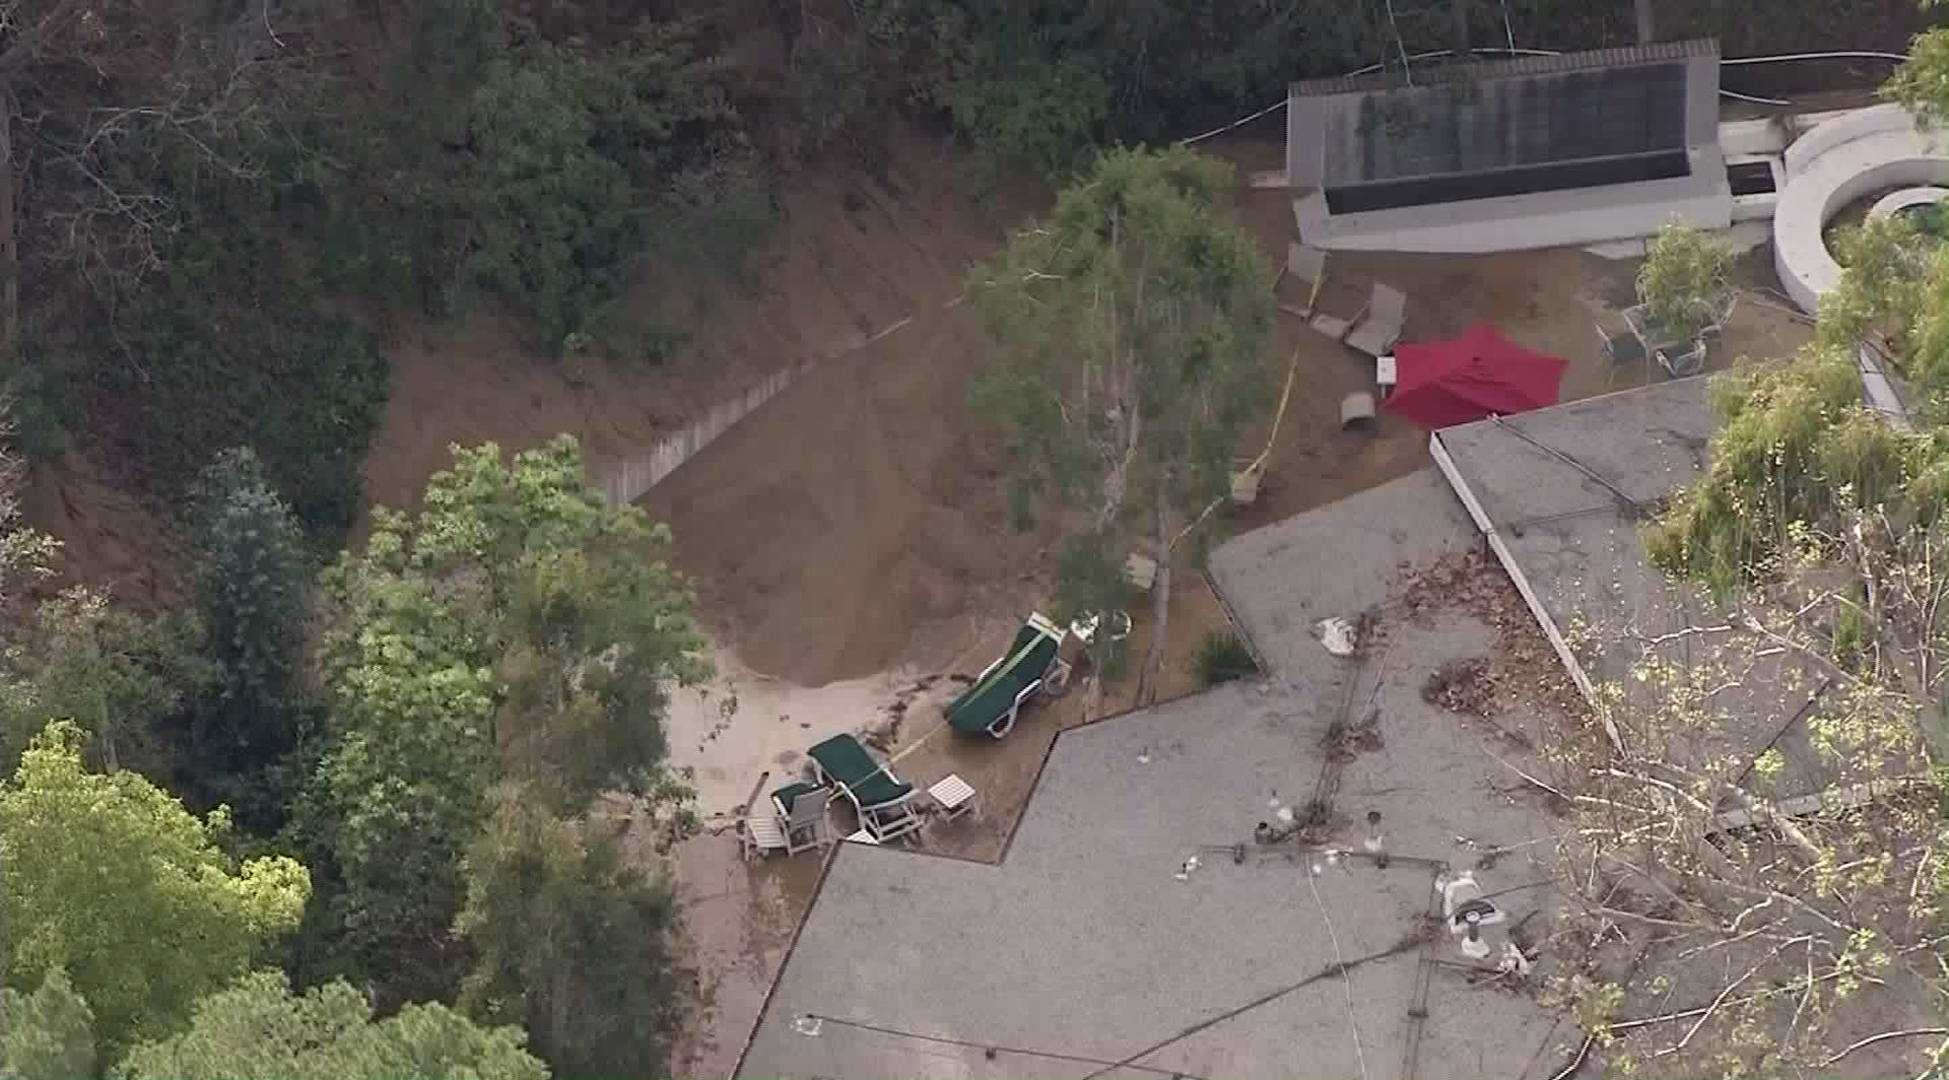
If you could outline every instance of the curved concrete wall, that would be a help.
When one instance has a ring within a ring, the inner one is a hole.
[[[1911,133],[1916,131],[1915,119],[1904,107],[1896,104],[1885,104],[1851,111],[1824,121],[1794,139],[1785,149],[1783,156],[1789,180],[1804,171],[1813,160],[1844,143],[1883,133]]]
[[[1881,198],[1868,210],[1867,218],[1872,219],[1888,216],[1913,207],[1936,205],[1949,198],[1949,188],[1934,186],[1923,186],[1900,189]]]
[[[1875,190],[1906,185],[1931,185],[1949,182],[1949,158],[1941,133],[1919,130],[1904,108],[1881,105],[1825,121],[1794,142],[1784,153],[1788,179],[1773,213],[1776,271],[1786,292],[1806,313],[1815,313],[1820,295],[1838,285],[1842,270],[1828,250],[1823,233],[1826,224],[1841,208]]]

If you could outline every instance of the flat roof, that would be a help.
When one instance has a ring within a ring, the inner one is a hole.
[[[1469,549],[1475,530],[1440,476],[1430,470],[1228,542],[1212,554],[1213,579],[1276,674],[1262,682],[1229,686],[1065,732],[1056,741],[1001,863],[975,864],[897,848],[839,844],[737,1073],[749,1077],[1187,1077],[1520,1076],[1533,1060],[1554,1061],[1555,1019],[1526,995],[1505,994],[1433,959],[1460,960],[1448,938],[1426,944],[1435,870],[1409,856],[1474,863],[1458,834],[1521,847],[1481,879],[1489,890],[1551,877],[1530,861],[1548,855],[1553,822],[1536,800],[1503,798],[1485,781],[1507,782],[1458,717],[1422,700],[1422,682],[1444,660],[1487,655],[1495,638],[1489,627],[1460,612],[1394,628],[1379,655],[1337,659],[1310,636],[1313,621],[1382,603],[1401,567]],[[1337,765],[1334,819],[1354,847],[1367,809],[1381,809],[1394,861],[1387,870],[1336,862],[1313,875],[1306,856],[1252,844],[1253,825],[1273,816],[1272,804],[1301,805],[1320,787],[1327,727],[1372,700],[1385,747]],[[1535,911],[1547,926],[1548,889],[1519,889],[1498,899],[1515,920]],[[1182,881],[1174,877],[1192,855],[1201,861]]]
[[[1713,724],[1676,746],[1703,761],[1733,755],[1749,759],[1774,744],[1786,755],[1786,767],[1767,796],[1814,792],[1834,782],[1833,770],[1812,747],[1805,724],[1791,723],[1821,683],[1820,672],[1737,627],[1737,611],[1650,565],[1643,535],[1650,514],[1704,470],[1717,420],[1709,404],[1709,377],[1700,375],[1527,413],[1445,429],[1433,436],[1454,466],[1459,479],[1513,560],[1510,573],[1526,582],[1551,622],[1565,635],[1577,665],[1592,684],[1660,690],[1632,679],[1634,667],[1661,661],[1716,675],[1711,682],[1738,682],[1712,699]]]
[[[1468,64],[1450,64],[1413,70],[1412,82],[1399,71],[1291,84],[1291,99],[1315,99],[1317,137],[1323,141],[1323,187],[1331,189],[1420,178],[1484,173],[1558,163],[1677,153],[1687,148],[1691,60],[1719,55],[1715,41],[1701,40]]]
[[[1489,746],[1472,722],[1423,699],[1427,676],[1450,661],[1491,656],[1500,639],[1467,604],[1405,616],[1401,585],[1416,570],[1479,548],[1486,527],[1553,623],[1623,630],[1580,640],[1577,660],[1598,682],[1618,682],[1646,654],[1703,663],[1756,651],[1737,637],[1672,633],[1709,620],[1706,606],[1646,565],[1639,531],[1644,513],[1703,469],[1714,424],[1703,379],[1686,379],[1436,433],[1434,468],[1233,539],[1211,553],[1214,587],[1269,668],[1268,676],[1070,730],[1057,737],[1000,864],[972,863],[899,848],[838,844],[737,1071],[742,1077],[1183,1078],[1254,1076],[1539,1077],[1557,1073],[1575,1021],[1461,971],[1445,934],[1417,941],[1435,912],[1432,863],[1474,867],[1514,922],[1548,927],[1556,914],[1554,851],[1560,823],[1509,768],[1548,770],[1526,746],[1549,746],[1541,716],[1519,708],[1494,717],[1510,738]],[[1747,690],[1725,696],[1720,741],[1750,751],[1779,738],[1798,780],[1819,781],[1787,720],[1805,691],[1788,668],[1756,667]],[[1380,810],[1394,862],[1386,869],[1251,842],[1253,824],[1318,796],[1330,806],[1331,843],[1353,845],[1367,810]],[[1927,1019],[1932,997],[1890,977],[1880,1007],[1848,1013],[1844,1038]],[[1319,619],[1385,610],[1378,643],[1349,659],[1331,656],[1312,634]],[[1928,1048],[1891,1042],[1851,1057],[1860,1075],[1908,1075]],[[1708,1001],[1721,982],[1716,953],[1686,968],[1685,953],[1664,957],[1685,980],[1687,1000]],[[1377,743],[1329,756],[1329,731],[1372,715]],[[1672,1008],[1670,995],[1639,979],[1629,989],[1634,1013]],[[1536,977],[1549,978],[1555,957],[1545,948]],[[1478,861],[1487,844],[1508,854]]]

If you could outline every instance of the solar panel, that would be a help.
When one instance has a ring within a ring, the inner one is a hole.
[[[1382,88],[1332,96],[1326,121],[1326,186],[1331,187],[1520,168],[1593,159],[1656,154],[1684,149],[1686,137],[1687,67],[1680,62],[1614,68],[1565,71],[1503,78],[1457,79],[1430,86]]]

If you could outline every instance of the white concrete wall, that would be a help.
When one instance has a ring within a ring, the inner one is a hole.
[[[607,468],[595,481],[612,505],[626,505],[633,502],[753,411],[787,388],[805,368],[801,365],[774,373],[736,397],[719,403],[679,432],[659,442],[647,453]]]
[[[1904,107],[1894,104],[1886,104],[1834,114],[1827,114],[1785,148],[1784,159],[1789,180],[1805,171],[1811,162],[1844,143],[1883,133],[1915,133],[1917,129],[1913,117]]]
[[[1788,180],[1774,211],[1775,265],[1784,290],[1803,311],[1816,312],[1820,296],[1838,285],[1842,271],[1825,244],[1824,226],[1842,207],[1879,189],[1910,185],[1931,185],[1949,182],[1949,149],[1941,135],[1918,131],[1906,112],[1895,107],[1900,124],[1891,126],[1882,106],[1824,123],[1786,149]]]

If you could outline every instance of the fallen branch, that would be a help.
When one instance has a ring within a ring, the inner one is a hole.
[[[1930,1027],[1882,1032],[1859,1040],[1816,1064],[1816,1068],[1827,1068],[1853,1052],[1879,1042],[1891,1039],[1909,1037],[1933,1035],[1949,1035],[1949,1028],[1939,1027]]]

